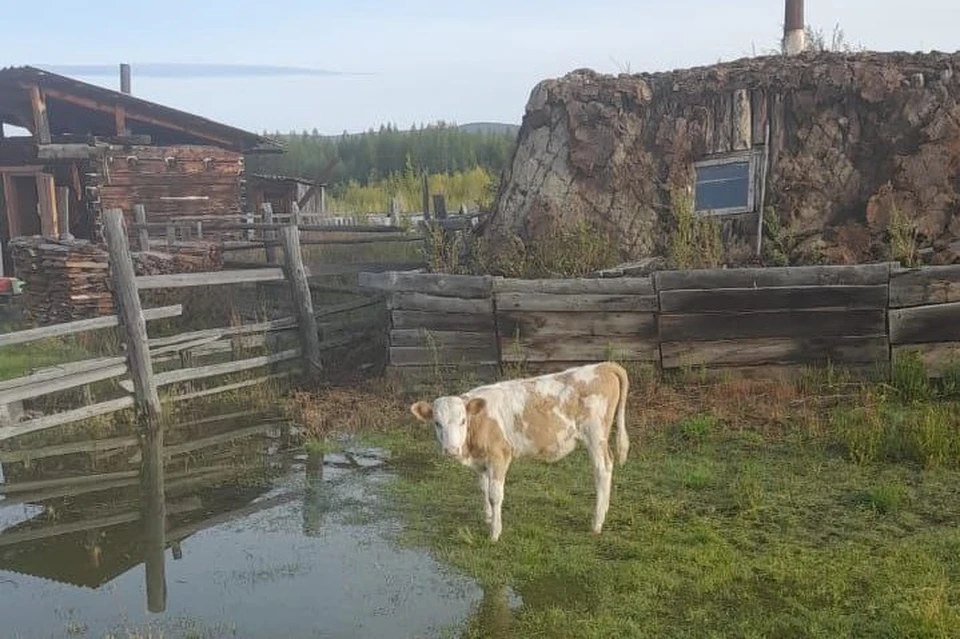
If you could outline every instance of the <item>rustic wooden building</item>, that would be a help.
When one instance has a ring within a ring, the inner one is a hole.
[[[98,241],[100,211],[119,207],[130,215],[134,204],[144,204],[150,221],[164,222],[177,216],[236,214],[244,207],[244,155],[283,151],[279,144],[255,134],[119,92],[30,67],[0,68],[0,123],[27,129],[31,135],[5,138],[0,132],[0,180],[2,184],[4,214],[0,218],[0,237],[5,242],[12,237],[40,234],[52,238],[68,233],[76,237]]]
[[[252,174],[247,177],[246,183],[247,201],[252,210],[258,211],[264,203],[270,203],[274,214],[288,215],[293,209],[293,204],[296,203],[301,213],[311,215],[319,215],[326,212],[325,192],[326,184],[292,176]]]

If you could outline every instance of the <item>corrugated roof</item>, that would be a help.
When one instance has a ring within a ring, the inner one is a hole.
[[[52,109],[48,103],[48,117],[52,131],[56,133],[74,133],[80,135],[93,133],[82,128],[108,128],[113,119],[104,118],[104,110],[118,105],[124,107],[128,121],[134,124],[134,132],[165,130],[172,136],[206,139],[207,143],[249,153],[282,152],[283,147],[280,142],[228,125],[127,94],[77,80],[30,66],[0,68],[0,117],[7,115],[7,123],[22,126],[32,120],[28,86],[37,85],[47,92],[49,100],[56,100],[60,107]],[[50,94],[56,92],[67,94],[76,99],[68,103]],[[111,133],[105,130],[102,136]]]

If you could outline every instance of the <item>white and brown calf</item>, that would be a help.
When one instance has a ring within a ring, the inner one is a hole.
[[[413,404],[410,409],[419,420],[434,423],[435,433],[444,453],[478,472],[491,539],[497,542],[502,530],[501,511],[506,473],[512,460],[526,457],[555,462],[569,455],[581,441],[588,451],[593,469],[596,493],[596,501],[592,531],[600,534],[609,504],[613,465],[608,443],[613,422],[617,422],[616,446],[619,464],[626,462],[629,446],[625,420],[625,404],[629,388],[627,372],[617,363],[605,362],[573,368],[557,373],[522,379],[510,380],[475,388],[460,396],[446,396],[435,399],[432,404],[422,401]]]

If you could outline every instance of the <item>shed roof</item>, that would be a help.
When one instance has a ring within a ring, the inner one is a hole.
[[[52,135],[116,135],[116,112],[121,107],[132,133],[150,135],[154,144],[206,144],[246,153],[274,153],[284,151],[280,143],[247,131],[116,91],[91,84],[29,66],[0,68],[0,121],[32,130],[33,122],[30,87],[38,85],[47,100],[47,115]]]

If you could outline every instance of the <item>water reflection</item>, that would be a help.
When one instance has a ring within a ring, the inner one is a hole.
[[[7,483],[1,487],[6,498],[0,501],[0,570],[88,588],[97,589],[144,563],[146,608],[150,613],[163,613],[167,606],[166,550],[170,547],[173,560],[183,558],[182,542],[202,530],[250,512],[249,504],[268,489],[268,479],[286,467],[269,463],[280,451],[275,442],[290,429],[270,415],[254,414],[244,420],[207,418],[170,427],[173,444],[165,447],[163,429],[141,433],[132,449],[128,440],[108,439],[102,444],[77,442],[74,453],[59,455],[70,443],[0,454],[0,459],[7,463]],[[268,501],[267,507],[297,498],[294,494]]]
[[[168,426],[165,432],[91,441],[47,441],[28,450],[0,451],[7,481],[0,492],[0,617],[5,621],[0,635],[13,637],[167,635],[270,637],[275,636],[436,636],[438,628],[460,625],[481,593],[469,580],[451,574],[424,553],[397,548],[391,540],[399,525],[383,506],[377,486],[386,478],[385,451],[353,449],[311,457],[287,448],[291,427],[271,414],[204,419]]]

